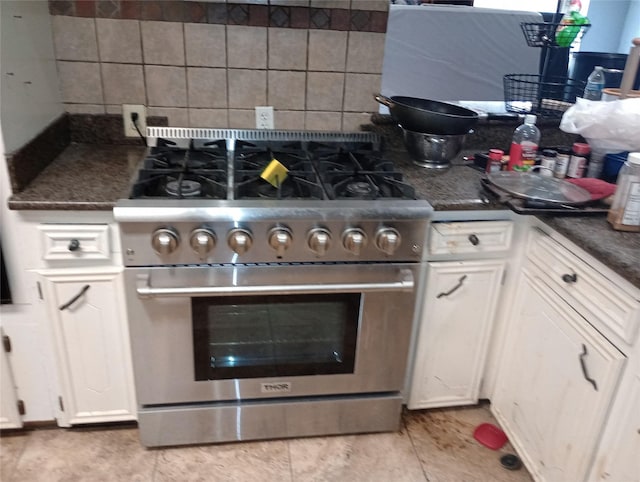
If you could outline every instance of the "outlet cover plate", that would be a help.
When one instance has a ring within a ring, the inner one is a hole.
[[[255,106],[256,124],[256,129],[274,129],[274,112],[272,106]]]
[[[139,129],[144,137],[146,134],[146,107],[143,105],[139,105],[123,104],[122,109],[123,113],[124,133],[125,137],[140,137],[131,118],[131,114],[134,112],[138,113],[138,119],[137,124]]]

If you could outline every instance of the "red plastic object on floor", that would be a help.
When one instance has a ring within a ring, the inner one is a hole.
[[[504,446],[508,439],[505,433],[498,427],[489,423],[484,423],[476,427],[473,435],[475,439],[483,445],[493,450],[497,450]]]

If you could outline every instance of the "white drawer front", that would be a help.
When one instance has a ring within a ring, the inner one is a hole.
[[[42,256],[45,261],[102,260],[106,261],[111,259],[109,236],[109,226],[105,224],[99,225],[67,225],[43,224],[37,227],[41,233],[42,249]]]
[[[548,275],[559,294],[570,296],[581,305],[583,309],[573,304],[587,320],[593,323],[595,318],[596,324],[609,330],[626,342],[633,343],[640,320],[640,304],[632,296],[563,246],[545,234],[538,232],[533,232],[529,251],[527,255],[530,261],[537,265]]]
[[[433,223],[431,228],[430,245],[430,254],[484,253],[509,250],[513,231],[513,221],[478,221],[471,222]]]

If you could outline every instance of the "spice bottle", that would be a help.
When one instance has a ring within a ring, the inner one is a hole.
[[[513,171],[528,171],[535,163],[537,151],[541,135],[540,131],[536,126],[536,116],[528,113],[525,117],[524,123],[515,129],[509,153],[509,159],[508,170]]]
[[[640,232],[640,152],[631,152],[628,156],[626,161],[620,170],[618,177],[616,190],[613,202],[608,212],[607,219],[614,229],[618,230],[627,231]]]
[[[585,143],[581,143],[575,142],[572,147],[572,151],[566,176],[570,178],[583,178],[586,170],[590,152],[590,146]]]
[[[502,170],[502,159],[505,153],[500,149],[490,149],[486,166],[486,172],[489,173],[497,172]]]
[[[553,176],[555,168],[556,163],[557,151],[552,149],[544,149],[542,152],[542,156],[540,166],[543,168],[539,170],[540,175],[544,176],[549,177]]]
[[[554,177],[561,179],[565,178],[568,168],[570,158],[571,154],[571,149],[562,147],[557,149],[556,161],[553,173]]]

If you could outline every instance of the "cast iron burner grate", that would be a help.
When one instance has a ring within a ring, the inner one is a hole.
[[[190,139],[188,148],[166,139],[158,138],[157,143],[145,160],[131,191],[130,198],[163,198],[192,199],[197,198],[246,200],[257,199],[292,199],[333,200],[416,199],[415,190],[403,180],[402,174],[395,170],[391,161],[383,159],[370,141],[318,140],[260,140],[250,141],[235,139],[228,150],[228,140]],[[288,169],[286,177],[275,187],[259,176],[274,158]]]
[[[338,152],[329,153],[323,152],[318,159],[319,163],[320,176],[327,192],[329,199],[416,199],[414,188],[402,181],[402,174],[394,170],[391,162],[380,158],[370,152],[348,151],[338,150]]]
[[[158,144],[144,161],[143,168],[139,171],[137,179],[133,185],[130,198],[134,199],[145,198],[169,198],[186,199],[197,198],[226,199],[227,169],[226,140],[222,140],[202,142],[197,146],[191,141],[188,149],[177,147],[174,142],[159,138]]]
[[[224,171],[204,171],[178,172],[171,170],[141,170],[138,177],[132,188],[131,199],[157,198],[171,198],[186,199],[195,198],[226,199],[226,175]]]

